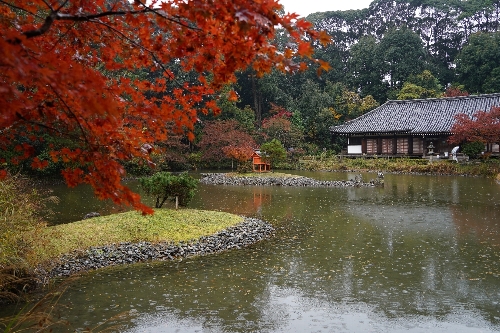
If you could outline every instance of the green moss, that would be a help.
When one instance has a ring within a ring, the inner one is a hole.
[[[243,221],[243,217],[223,212],[184,209],[180,210],[156,209],[155,214],[144,216],[135,211],[93,218],[72,223],[48,227],[43,230],[43,241],[35,250],[34,256],[30,260],[34,265],[73,251],[90,247],[115,243],[144,241],[153,242],[167,241],[175,243],[197,239],[202,236],[210,235],[226,228],[237,224]]]

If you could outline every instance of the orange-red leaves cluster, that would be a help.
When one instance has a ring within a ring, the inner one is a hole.
[[[323,71],[328,71],[332,68],[331,67],[329,63],[324,61],[320,59],[319,58],[318,62],[320,66],[318,69],[318,74],[319,76],[322,72]]]
[[[450,97],[465,96],[469,96],[469,93],[461,88],[459,87],[448,87],[443,95],[445,97]]]
[[[249,159],[257,145],[252,137],[244,131],[236,120],[225,120],[221,121],[208,121],[203,124],[202,138],[198,144],[202,152],[204,161],[219,161],[225,158],[233,158],[242,161]]]
[[[296,21],[296,25],[300,28],[305,30],[310,29],[311,29],[313,25],[312,24],[311,22],[307,21],[304,19],[300,19]]]
[[[28,1],[0,1],[0,103],[2,110],[0,117],[0,148],[6,149],[22,134],[36,141],[41,132],[70,141],[73,149],[54,147],[50,155],[52,160],[69,164],[63,175],[69,185],[87,183],[93,186],[97,195],[150,212],[131,191],[120,184],[124,173],[121,162],[136,157],[148,159],[140,149],[144,145],[167,140],[170,133],[192,133],[198,112],[218,114],[219,110],[215,100],[218,90],[235,80],[234,72],[252,66],[261,74],[277,68],[290,72],[299,68],[291,59],[298,57],[311,58],[313,54],[312,41],[317,40],[323,44],[329,42],[329,37],[312,29],[312,25],[295,14],[277,15],[281,7],[275,0],[176,0],[147,2],[122,0],[61,1],[32,0]],[[277,26],[287,30],[295,46],[281,54],[272,42]],[[199,71],[199,79],[182,85],[169,68],[168,64],[177,64],[183,72]],[[33,157],[34,150],[28,146],[20,146],[20,153],[8,162],[13,163]],[[154,73],[156,78],[150,81],[136,75],[138,70]],[[31,164],[33,168],[43,168],[47,162],[34,158]],[[230,94],[230,101],[238,97]]]
[[[319,40],[322,45],[325,46],[331,43],[332,41],[331,35],[330,37],[327,32],[323,30],[319,34]]]
[[[37,169],[43,169],[47,167],[49,163],[45,160],[41,160],[37,157],[36,157],[34,158],[33,159],[31,165],[32,168]]]
[[[230,158],[234,159],[240,162],[244,162],[249,160],[253,154],[255,148],[251,146],[247,143],[242,143],[242,145],[238,146],[231,145],[229,146],[223,147],[223,151],[226,156]]]
[[[67,168],[69,169],[65,169],[61,172],[65,180],[69,187],[74,187],[81,183],[82,183],[84,173],[82,169],[78,168],[74,169],[71,169]]]
[[[30,145],[26,143],[21,143],[23,144],[17,145],[15,146],[14,151],[22,153],[22,154],[20,157],[21,159],[25,159],[33,155],[34,153],[34,148]]]
[[[229,93],[229,95],[228,100],[233,102],[237,102],[239,98],[235,91],[233,90],[232,89]]]
[[[312,47],[311,43],[310,43],[306,41],[301,41],[298,46],[298,53],[300,56],[311,57],[314,51],[313,47]]]
[[[451,130],[453,134],[449,139],[449,142],[453,144],[459,144],[463,142],[473,142],[477,141],[485,143],[496,143],[500,142],[500,107],[492,107],[490,111],[477,111],[472,118],[464,114],[460,114],[456,116],[456,121]]]

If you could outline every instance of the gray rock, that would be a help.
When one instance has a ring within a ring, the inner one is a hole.
[[[293,186],[297,187],[301,186],[318,187],[359,187],[363,186],[370,187],[380,185],[380,183],[374,182],[364,183],[361,175],[357,175],[354,180],[344,181],[321,181],[306,177],[296,176],[298,177],[260,177],[228,176],[223,173],[210,173],[208,174],[202,174],[201,183],[206,184],[218,185],[247,186]]]
[[[85,215],[84,216],[82,219],[84,220],[87,219],[102,216],[97,212],[91,212]]]
[[[83,251],[77,251],[62,256],[56,260],[57,264],[47,270],[42,267],[38,267],[39,280],[47,283],[51,278],[67,276],[112,265],[127,264],[148,261],[173,260],[179,258],[217,253],[233,249],[239,249],[261,241],[274,235],[275,230],[273,226],[261,220],[252,218],[245,218],[244,222],[221,231],[213,235],[200,237],[196,242],[175,244],[163,242],[159,243],[153,243],[145,242],[112,244],[100,247],[92,247]]]

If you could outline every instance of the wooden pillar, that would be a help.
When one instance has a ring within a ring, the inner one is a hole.
[[[381,137],[377,137],[377,155],[380,155],[382,152],[382,139]]]
[[[408,141],[408,154],[411,155],[413,154],[413,137],[411,136],[409,136]]]
[[[363,137],[362,140],[362,154],[367,154],[367,141],[366,137]]]
[[[395,155],[397,154],[397,138],[398,137],[394,136],[393,141],[393,145],[392,154]]]

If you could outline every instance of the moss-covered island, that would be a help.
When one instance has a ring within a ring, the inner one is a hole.
[[[51,226],[43,229],[43,243],[35,248],[33,263],[38,264],[55,257],[78,250],[109,244],[127,242],[156,242],[165,241],[175,243],[191,241],[203,236],[211,235],[226,228],[243,222],[244,218],[236,215],[222,212],[187,209],[176,210],[166,209],[156,209],[153,215],[142,215],[136,211],[132,211],[93,218],[66,224]]]
[[[157,209],[153,215],[143,215],[133,211],[48,227],[43,229],[41,237],[37,237],[33,252],[29,260],[33,266],[37,268],[37,275],[47,283],[47,278],[58,276],[67,276],[80,272],[108,266],[155,260],[169,260],[177,258],[215,253],[247,246],[269,237],[273,234],[275,228],[263,221],[223,212],[187,209],[176,210],[166,209]]]

